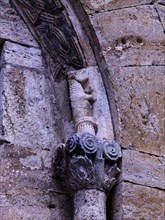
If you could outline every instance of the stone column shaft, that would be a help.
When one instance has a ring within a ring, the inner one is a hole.
[[[94,189],[89,189],[87,190],[82,190],[75,193],[74,198],[74,220],[106,220],[106,195],[104,192]]]

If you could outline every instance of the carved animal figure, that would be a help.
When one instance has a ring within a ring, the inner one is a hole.
[[[82,73],[74,71],[75,72],[70,72],[68,75],[68,79],[70,94],[71,104],[72,106],[73,116],[76,124],[80,122],[81,120],[81,123],[88,123],[88,126],[90,126],[89,123],[91,123],[92,124],[94,120],[92,116],[93,116],[93,103],[95,100],[95,99],[92,93],[92,89],[90,92],[87,88],[88,87],[88,75],[87,71],[86,71]],[[88,94],[86,91],[88,90]]]

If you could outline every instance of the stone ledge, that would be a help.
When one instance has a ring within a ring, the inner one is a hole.
[[[59,138],[60,140],[58,129],[59,129],[58,122],[60,116],[57,113],[59,110],[57,106],[53,107],[52,100],[57,102],[56,97],[51,88],[49,84],[50,83],[43,74],[38,74],[40,73],[38,70],[34,69],[15,67],[6,64],[0,73],[3,77],[3,85],[2,106],[3,114],[2,121],[5,133],[4,134],[6,139],[12,143],[26,146],[35,148],[40,147],[46,148],[51,148],[56,144],[54,143],[59,143]]]

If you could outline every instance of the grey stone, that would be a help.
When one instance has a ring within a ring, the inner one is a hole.
[[[53,112],[53,107],[51,104],[51,96],[52,92],[49,87],[47,83],[48,82],[43,74],[39,74],[38,70],[32,69],[23,69],[20,67],[13,67],[7,64],[1,71],[1,75],[2,73],[4,78],[3,85],[3,121],[4,135],[10,142],[25,146],[30,146],[34,148],[38,147],[41,148],[53,148],[55,144],[59,142],[60,138],[58,131],[58,125],[57,121],[58,119],[54,117]]]
[[[14,41],[12,42],[17,42],[26,45],[31,46],[38,47],[38,44],[31,34],[29,30],[14,8],[11,7],[8,0],[4,1],[5,0],[1,0],[0,3],[1,8],[0,13],[0,39]]]
[[[72,107],[73,115],[75,122],[75,126],[77,123],[76,129],[80,128],[85,129],[84,132],[88,132],[92,134],[94,133],[99,138],[107,139],[112,140],[114,139],[113,128],[111,119],[110,110],[107,99],[105,90],[101,76],[97,66],[93,67],[89,67],[74,71],[68,73],[68,79],[70,87],[70,96]],[[93,127],[95,123],[95,127],[96,125],[95,132]],[[89,125],[90,119],[92,124],[93,125]],[[92,126],[92,128],[89,129],[90,126]],[[82,126],[81,124],[82,121]]]
[[[105,206],[106,202],[106,197],[104,193],[98,190],[84,190],[77,192],[74,197],[74,220],[105,220],[106,218],[106,210]]]
[[[28,68],[32,68],[44,71],[43,58],[41,54],[41,50],[36,48],[23,46],[15,43],[12,43],[8,41],[6,41],[3,47],[1,58],[1,63],[2,65],[7,64],[13,64],[14,66],[18,65],[19,66],[27,67]]]
[[[40,157],[36,156],[29,156],[25,158],[20,158],[20,162],[23,166],[31,169],[32,170],[36,169],[40,169],[42,165],[42,162]]]
[[[155,2],[157,12],[160,18],[160,20],[165,31],[165,4],[163,0],[158,0],[157,2],[156,0],[156,4]]]
[[[125,181],[129,181],[134,183],[152,187],[154,188],[165,189],[165,158],[163,157],[159,157],[153,156],[135,151],[133,150],[123,150],[122,169],[122,179]]]
[[[57,189],[55,191],[55,185],[52,176],[51,169],[44,168],[44,162],[45,158],[42,157],[42,150],[38,149],[37,156],[35,155],[36,149],[29,148],[8,144],[4,145],[4,151],[0,152],[0,168],[0,183],[1,187],[0,198],[0,207],[1,219],[6,220],[15,219],[13,220],[28,219],[46,219],[44,220],[53,219],[67,219],[71,216],[70,207],[70,198],[63,191],[62,195]],[[41,168],[40,159],[37,164],[31,163],[37,161],[39,156],[41,156],[43,163]]]

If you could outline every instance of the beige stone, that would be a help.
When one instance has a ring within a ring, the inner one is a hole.
[[[164,148],[165,140],[164,132],[165,102],[164,92],[165,72],[165,67],[152,67],[130,67],[110,68],[110,74],[105,76],[108,78],[106,79],[112,82],[112,87],[115,94],[115,98],[117,107],[118,115],[118,123],[116,127],[120,134],[117,138],[123,147],[126,148],[134,149],[145,152],[162,156],[165,155],[165,146]]]
[[[82,3],[84,7],[88,14],[92,14],[96,12],[103,12],[111,10],[124,8],[129,7],[140,5],[142,5],[147,4],[152,2],[152,0],[119,0],[81,0]]]
[[[0,39],[5,40],[9,40],[15,42],[17,42],[22,44],[31,46],[38,47],[38,44],[23,21],[20,17],[15,9],[11,7],[8,0],[1,0],[0,3],[0,9],[1,7],[0,14]]]
[[[134,219],[141,220],[164,220],[165,212],[165,192],[162,190],[154,189],[154,188],[137,185],[125,182],[120,184],[116,187],[115,192],[111,197],[111,198],[113,202],[112,206],[109,206],[108,211],[112,210],[111,215],[112,219],[117,220],[121,219],[126,220],[136,220]]]
[[[108,66],[139,66],[143,65],[145,66],[152,65],[165,65],[165,61],[164,48],[165,42],[164,31],[158,15],[154,7],[155,6],[139,6],[130,8],[118,10],[96,14],[90,17],[93,26],[96,32],[97,37],[101,46],[100,54],[104,57]]]
[[[133,150],[123,150],[122,167],[122,179],[125,181],[129,181],[134,183],[152,187],[160,188],[161,190],[165,189],[165,158],[163,157],[159,157],[153,156],[135,151]]]

